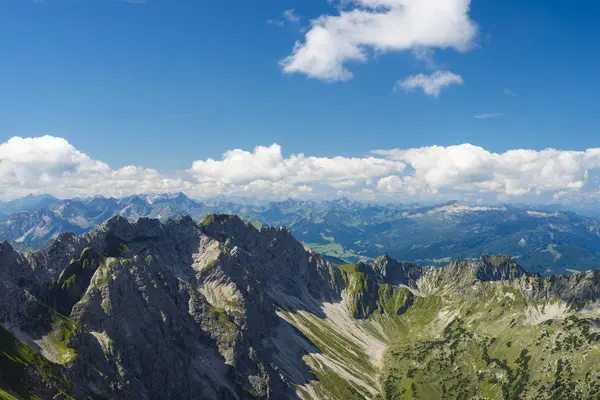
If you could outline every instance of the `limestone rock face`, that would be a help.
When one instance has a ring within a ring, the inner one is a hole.
[[[200,227],[188,216],[162,224],[157,220],[142,218],[133,224],[116,215],[95,230],[81,236],[63,234],[45,250],[24,256],[12,249],[8,243],[0,243],[0,281],[1,291],[0,324],[36,350],[51,353],[56,345],[73,356],[68,363],[55,362],[68,376],[76,393],[105,398],[243,398],[251,395],[297,397],[296,385],[306,383],[312,376],[301,358],[311,344],[276,314],[278,309],[309,309],[318,313],[320,300],[338,300],[344,287],[340,273],[333,265],[306,249],[292,237],[286,228],[265,228],[258,230],[232,216],[215,216]],[[59,324],[63,315],[68,317],[69,335],[61,335]],[[37,314],[44,314],[44,328],[33,328],[31,321],[39,319]],[[277,351],[285,347],[286,354]]]

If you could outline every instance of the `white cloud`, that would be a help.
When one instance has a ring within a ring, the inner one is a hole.
[[[413,55],[416,59],[423,62],[427,68],[431,70],[439,68],[439,67],[435,60],[435,52],[430,48],[421,47],[417,47],[412,50]]]
[[[0,184],[11,184],[30,185],[52,183],[56,178],[65,177],[72,177],[107,173],[110,169],[106,164],[94,160],[77,150],[64,139],[47,136],[36,138],[27,138],[13,137],[4,143],[0,144]]]
[[[288,22],[294,24],[299,24],[300,22],[300,18],[299,16],[295,14],[295,10],[293,9],[287,9],[289,10],[285,10],[279,18],[266,21],[270,24],[276,25],[280,27],[284,26],[286,22]]]
[[[490,152],[480,147],[467,144],[446,147],[435,146],[404,150],[400,149],[374,151],[387,158],[407,163],[414,170],[406,176],[392,175],[380,179],[377,183],[378,189],[388,192],[403,192],[412,193],[422,190],[437,193],[448,190],[456,190],[486,193],[494,193],[501,196],[514,196],[553,194],[563,191],[570,192],[580,191],[587,183],[589,170],[600,168],[600,149],[589,149],[585,151],[564,151],[549,149],[540,151],[519,149],[498,153]]]
[[[283,158],[280,145],[274,144],[268,147],[258,145],[252,152],[236,149],[225,152],[221,160],[215,160],[211,159],[195,161],[189,171],[200,181],[220,181],[230,183],[245,183],[260,180],[278,181],[283,180],[296,183],[316,182],[329,184],[357,179],[366,179],[380,176],[391,171],[401,172],[405,166],[402,162],[374,157],[355,158],[335,157],[330,158],[320,157],[307,157],[302,154],[292,154],[287,158]]]
[[[283,18],[290,22],[295,23],[299,23],[300,21],[300,17],[295,14],[295,10],[294,9],[290,9],[283,12]]]
[[[504,89],[503,93],[508,96],[519,96],[519,94],[518,94],[513,91],[509,89]]]
[[[473,117],[473,118],[478,119],[488,119],[500,117],[504,115],[503,113],[482,113],[480,114],[475,114]]]
[[[371,189],[365,189],[367,188],[356,191],[343,191],[341,190],[336,193],[336,196],[339,198],[343,197],[358,201],[374,201],[378,199],[378,194],[375,190]]]
[[[359,181],[354,179],[350,179],[348,180],[342,180],[334,182],[330,182],[329,185],[334,188],[341,189],[343,189],[355,187],[361,184],[361,181]]]
[[[0,192],[2,198],[12,198],[31,193],[52,193],[63,197],[92,194],[121,195],[145,191],[168,191],[188,187],[185,182],[179,179],[168,179],[152,169],[130,166],[115,170],[111,169],[106,163],[98,161],[79,151],[64,139],[50,136],[33,138],[14,137],[0,144]]]
[[[441,90],[444,88],[454,84],[458,85],[462,85],[464,82],[461,76],[460,76],[448,71],[437,71],[429,75],[419,74],[410,76],[401,81],[397,81],[394,87],[394,90],[401,88],[407,91],[412,91],[420,87],[428,96],[439,97]]]
[[[88,196],[92,195],[121,196],[137,193],[182,191],[193,197],[204,198],[220,195],[243,196],[263,199],[304,198],[323,199],[341,196],[366,200],[437,200],[465,197],[507,201],[528,199],[567,202],[590,202],[600,200],[600,148],[575,151],[518,149],[497,153],[469,144],[374,151],[364,157],[314,157],[297,154],[284,156],[280,145],[258,146],[252,152],[238,149],[226,151],[219,160],[207,159],[194,161],[189,170],[168,174],[139,166],[128,166],[116,169],[81,152],[64,139],[50,136],[33,138],[15,137],[0,144],[0,199],[11,199],[29,194],[50,193],[59,197]]]
[[[348,7],[342,8],[338,15],[323,15],[311,22],[311,28],[307,31],[304,41],[296,43],[291,55],[280,61],[284,73],[301,73],[313,78],[329,81],[344,81],[352,78],[353,74],[345,65],[349,62],[367,62],[370,50],[378,52],[404,51],[414,49],[452,48],[459,51],[465,51],[472,47],[477,31],[477,24],[469,18],[470,0],[354,0],[342,2]]]

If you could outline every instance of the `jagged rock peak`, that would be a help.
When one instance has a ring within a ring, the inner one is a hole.
[[[386,254],[383,254],[376,259],[371,265],[371,266],[381,277],[384,283],[388,283],[396,285],[404,285],[413,286],[417,279],[424,273],[424,268],[414,263],[402,262],[396,260]]]
[[[383,254],[376,258],[376,259],[374,262],[374,264],[383,265],[392,262],[397,261],[395,260],[387,254]]]
[[[178,224],[191,225],[196,226],[196,224],[192,218],[188,215],[180,215],[173,221]]]
[[[16,252],[9,242],[5,241],[0,241],[0,272],[2,272],[3,267],[5,268],[8,263],[12,262],[12,260],[16,259],[19,254]]]
[[[221,241],[228,237],[234,237],[236,236],[245,235],[249,229],[255,229],[242,221],[238,216],[225,214],[212,214],[205,217],[205,219],[200,224],[204,231],[207,235]]]
[[[214,224],[212,223],[223,224],[228,223],[231,221],[238,221],[243,223],[243,222],[237,215],[225,214],[211,214],[206,216],[202,222],[203,227],[204,226],[208,226]]]
[[[121,215],[117,214],[105,221],[99,228],[99,230],[110,231],[116,234],[116,232],[127,232],[131,227],[131,223]]]
[[[516,279],[521,277],[530,275],[527,271],[522,268],[511,258],[505,255],[494,255],[492,256],[484,254],[476,261],[460,259],[452,261],[445,269],[445,273],[456,278],[466,277],[483,282],[488,281],[500,281]]]
[[[77,237],[78,236],[74,233],[69,231],[70,232],[65,232],[60,234],[55,240],[54,243],[61,242],[67,242],[71,241]]]
[[[32,271],[27,265],[27,261],[23,255],[19,253],[7,242],[0,242],[0,281],[5,278],[10,281],[18,282],[21,279],[30,279]]]
[[[8,241],[0,241],[0,254],[4,253],[5,252],[10,252],[15,250],[13,248]]]
[[[271,226],[262,226],[259,230],[259,231],[264,232],[279,232],[290,233],[290,229],[286,226],[284,225],[282,225],[277,227]]]
[[[511,257],[504,255],[498,255],[492,256],[483,254],[479,261],[478,274],[477,278],[482,281],[487,280],[511,280],[530,275],[530,274],[516,263]]]
[[[213,214],[206,217],[200,225],[205,234],[221,242],[227,241],[233,245],[237,245],[246,248],[256,246],[259,242],[265,245],[269,242],[274,243],[286,243],[293,247],[300,245],[293,237],[287,227],[262,227],[258,230],[251,224],[242,220],[238,216],[223,214]]]
[[[131,223],[125,218],[119,215],[115,215],[102,224],[98,231],[106,232],[124,240],[131,240],[134,238],[146,238],[159,236],[162,226],[159,220],[145,217],[139,218],[137,222]]]

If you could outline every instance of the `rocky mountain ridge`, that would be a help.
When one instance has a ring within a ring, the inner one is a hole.
[[[60,200],[47,196],[31,197],[5,205],[4,209],[11,213],[0,217],[0,240],[9,240],[15,248],[22,250],[38,250],[48,245],[63,232],[70,231],[80,234],[91,230],[116,213],[133,222],[142,217],[158,218],[163,221],[187,214],[198,222],[211,213],[237,214],[256,225],[287,225],[294,237],[335,262],[342,263],[374,260],[380,253],[388,253],[394,257],[424,265],[446,265],[451,259],[464,258],[476,259],[482,254],[507,254],[518,259],[519,263],[528,270],[546,275],[558,273],[570,273],[593,268],[600,263],[600,224],[599,219],[581,216],[567,211],[529,206],[498,205],[494,206],[473,206],[452,202],[429,206],[407,205],[372,205],[341,199],[321,202],[292,200],[260,204],[248,204],[217,200],[200,202],[179,193],[168,195],[143,195],[114,198],[97,197],[85,199]]]
[[[571,384],[583,397],[596,393],[596,366],[585,361],[599,351],[600,330],[595,321],[600,319],[600,271],[544,278],[524,270],[506,256],[484,256],[474,261],[455,261],[444,267],[423,267],[382,256],[371,263],[335,265],[296,241],[287,227],[257,229],[233,215],[209,215],[199,225],[187,216],[163,223],[144,217],[133,223],[118,215],[85,235],[61,234],[52,245],[40,252],[20,254],[4,241],[0,245],[0,388],[13,397],[126,399],[155,398],[409,398],[413,396],[465,395],[488,398],[525,398],[540,394],[552,396]],[[523,368],[521,349],[536,360]],[[527,372],[526,383],[536,392],[517,385]],[[575,360],[569,352],[576,347],[581,357]],[[444,364],[451,355],[457,361],[454,366]],[[564,376],[565,364],[572,370]]]

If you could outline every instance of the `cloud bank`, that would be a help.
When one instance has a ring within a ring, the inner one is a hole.
[[[216,161],[212,159],[194,162],[190,171],[198,181],[217,181],[231,183],[248,183],[256,180],[285,181],[293,183],[325,183],[334,184],[338,182],[346,182],[350,180],[363,180],[383,175],[392,171],[401,172],[405,166],[403,162],[374,157],[355,158],[335,157],[329,158],[307,157],[302,154],[294,154],[287,158],[283,157],[280,146],[274,143],[271,147],[257,146],[252,153],[237,149],[228,151],[223,154],[222,160]]]
[[[408,149],[379,150],[372,152],[388,159],[404,161],[412,167],[413,172],[404,176],[392,175],[380,179],[377,184],[378,189],[389,192],[403,192],[414,193],[420,190],[435,193],[450,190],[479,193],[493,193],[504,198],[528,195],[556,194],[563,192],[576,192],[582,190],[588,181],[590,171],[600,168],[600,149],[596,148],[579,151],[565,151],[550,149],[540,151],[519,149],[507,151],[503,153],[494,153],[470,144],[446,147],[436,146]]]
[[[594,174],[600,171],[600,147],[578,151],[513,149],[499,154],[470,144],[402,149],[373,150],[362,157],[317,157],[300,154],[285,155],[279,145],[257,146],[251,151],[234,149],[224,152],[220,158],[193,161],[186,171],[166,173],[140,166],[128,166],[117,169],[78,150],[63,138],[44,136],[32,138],[13,137],[0,145],[0,199],[6,200],[30,194],[50,193],[58,197],[105,195],[118,196],[148,192],[169,192],[182,191],[193,197],[206,198],[219,195],[246,196],[262,199],[283,199],[288,197],[322,199],[344,196],[364,200],[412,200],[456,198],[462,196],[507,201],[520,201],[529,198],[566,202],[579,200],[596,201],[600,199],[600,181]]]
[[[136,192],[155,191],[170,191],[191,188],[190,183],[176,178],[167,178],[155,170],[141,167],[129,166],[118,169],[112,169],[105,163],[91,158],[74,147],[65,139],[49,136],[30,138],[13,137],[0,145],[0,198],[7,199],[18,197],[31,193],[50,193],[62,197],[104,194],[117,196]]]
[[[351,62],[367,62],[373,53],[395,52],[412,50],[418,55],[429,54],[428,59],[432,59],[430,50],[451,48],[461,52],[465,51],[472,47],[478,30],[476,23],[469,17],[470,0],[342,0],[339,15],[323,15],[313,20],[303,40],[296,43],[291,54],[280,62],[284,73],[300,73],[312,78],[328,81],[345,81],[352,78],[353,74],[346,65]]]

